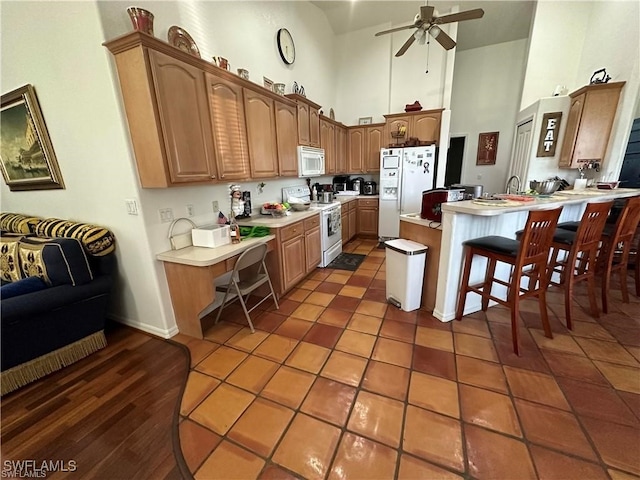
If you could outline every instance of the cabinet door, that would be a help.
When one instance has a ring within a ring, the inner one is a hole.
[[[309,105],[301,102],[297,104],[298,138],[299,145],[310,146],[311,144],[310,130],[310,126]]]
[[[582,94],[572,99],[567,120],[567,124],[564,137],[559,162],[559,167],[568,167],[571,165],[573,156],[574,149],[581,117],[584,105],[586,94]]]
[[[305,232],[306,269],[306,273],[307,273],[315,269],[321,262],[322,250],[320,228],[317,227]]]
[[[207,74],[207,85],[212,125],[214,137],[219,178],[225,180],[241,180],[250,178],[249,159],[242,87],[219,78],[211,74]]]
[[[212,180],[216,178],[215,155],[208,107],[204,74],[201,70],[161,53],[150,51],[150,61],[167,163],[171,182],[176,183]],[[181,101],[174,101],[178,96]]]
[[[336,146],[335,150],[336,162],[336,174],[343,174],[347,172],[347,137],[346,128],[338,126],[335,126],[335,132]]]
[[[348,172],[354,174],[364,172],[363,163],[365,148],[364,128],[354,128],[348,130]]]
[[[289,176],[298,177],[297,145],[297,128],[296,107],[287,105],[275,101],[277,147],[279,171],[279,176]]]
[[[413,116],[410,131],[410,137],[416,137],[421,141],[434,142],[438,145],[440,134],[440,126],[441,112],[433,113]]]
[[[349,225],[348,223],[349,229],[349,240],[353,239],[356,235],[357,234],[358,222],[357,215],[358,209],[354,208],[350,210],[349,215]]]
[[[332,174],[336,173],[335,143],[334,137],[335,133],[334,125],[324,120],[320,120],[320,128],[321,148],[323,148],[325,152],[325,174]]]
[[[244,89],[244,103],[251,176],[253,178],[277,177],[278,173],[277,158],[277,147],[274,100],[252,90]]]
[[[282,271],[283,279],[283,289],[287,290],[294,285],[304,277],[306,273],[306,266],[305,239],[303,235],[300,235],[286,241],[281,244]]]
[[[366,137],[367,141],[365,169],[367,173],[380,172],[380,151],[382,147],[384,138],[384,126],[380,125],[381,126],[374,126],[366,128]]]
[[[349,240],[349,213],[346,205],[343,205],[341,211],[341,227],[342,245],[345,245]]]
[[[310,146],[315,147],[320,147],[320,122],[319,113],[314,107],[309,107],[309,139]]]
[[[396,117],[387,121],[386,128],[385,140],[382,146],[387,147],[392,144],[404,143],[408,139],[410,132],[410,116],[403,117]],[[394,138],[393,134],[400,131],[400,127],[405,127],[406,131],[405,136],[398,138]]]
[[[377,235],[378,231],[378,209],[367,208],[365,209],[358,209],[358,233],[366,235]]]

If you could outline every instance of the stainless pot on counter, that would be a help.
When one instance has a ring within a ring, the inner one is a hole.
[[[323,203],[325,204],[332,203],[334,200],[334,196],[333,192],[323,191],[325,192],[320,193],[318,199],[319,203]]]

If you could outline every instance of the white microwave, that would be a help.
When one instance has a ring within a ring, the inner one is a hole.
[[[325,171],[325,154],[324,149],[304,146],[297,146],[298,160],[298,167],[299,177],[315,177],[324,175]]]

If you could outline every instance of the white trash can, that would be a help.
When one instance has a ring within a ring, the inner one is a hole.
[[[421,302],[424,274],[428,247],[414,241],[403,239],[385,241],[386,261],[386,297],[389,302],[408,312],[419,309]]]

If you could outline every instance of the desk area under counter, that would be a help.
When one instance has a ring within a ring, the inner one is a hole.
[[[463,242],[470,239],[491,235],[498,235],[515,239],[515,232],[524,227],[529,210],[563,208],[558,222],[575,221],[580,219],[588,202],[602,202],[640,195],[640,189],[601,190],[589,189],[582,191],[563,191],[546,198],[540,198],[530,202],[515,202],[509,201],[500,205],[484,205],[472,200],[457,202],[443,203],[442,239],[437,278],[437,287],[435,307],[432,315],[444,322],[454,320],[463,260]],[[465,307],[464,316],[481,310],[480,296],[469,293]],[[479,261],[472,264],[470,282],[480,282],[484,278],[485,264]],[[509,272],[506,266],[499,264],[496,273],[502,278],[508,278]]]

